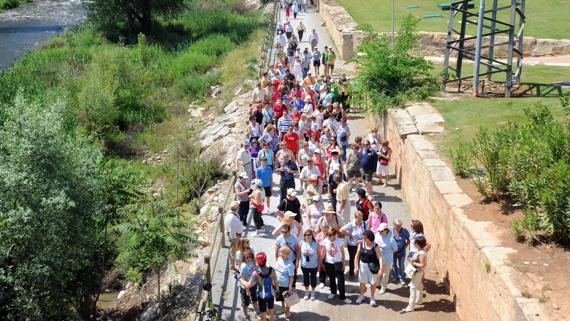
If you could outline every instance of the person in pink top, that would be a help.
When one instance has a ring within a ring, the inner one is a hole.
[[[372,213],[370,213],[368,220],[368,229],[375,233],[377,232],[377,230],[381,223],[385,223],[388,224],[388,218],[386,214],[382,212],[382,203],[378,201],[374,205],[374,209]]]

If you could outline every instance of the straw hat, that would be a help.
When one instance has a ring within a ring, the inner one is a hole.
[[[322,212],[323,213],[331,213],[335,214],[336,212],[331,204],[327,204]]]
[[[287,218],[293,218],[297,216],[297,214],[291,211],[287,211],[284,213],[284,217]]]

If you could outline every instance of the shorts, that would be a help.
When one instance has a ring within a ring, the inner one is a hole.
[[[334,63],[332,64],[327,64],[329,68],[334,68]]]
[[[352,171],[352,170],[347,172],[348,178],[360,178],[361,176],[360,170],[356,170]]]
[[[265,195],[265,197],[271,197],[272,193],[272,187],[270,186],[266,186],[268,187],[264,187]]]
[[[367,284],[375,284],[376,274],[373,274],[370,270],[367,263],[365,263],[361,261],[359,261],[359,267],[358,278],[360,283]]]
[[[379,162],[377,166],[377,171],[376,171],[378,175],[386,176],[386,178],[389,174],[389,169],[388,165],[381,165]]]
[[[251,290],[249,291],[251,295],[247,295],[247,290],[243,288],[240,288],[241,299],[242,303],[242,307],[248,307],[251,301],[252,302],[256,302],[258,301],[257,292],[257,286],[255,286],[249,289]]]
[[[284,301],[284,296],[282,295],[290,289],[287,287],[283,287],[279,286],[279,288],[276,294],[276,301]]]
[[[320,61],[313,61],[313,66],[316,67],[320,67],[321,64]]]
[[[373,178],[374,171],[365,171],[361,169],[361,174],[363,178],[366,182],[372,182]]]
[[[259,311],[262,313],[264,313],[268,310],[272,310],[274,309],[274,305],[275,297],[271,296],[273,297],[267,298],[269,299],[258,298]]]

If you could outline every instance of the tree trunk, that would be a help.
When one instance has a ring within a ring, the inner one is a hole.
[[[162,306],[161,297],[160,274],[160,268],[158,268],[157,271],[157,277],[158,283],[157,281],[158,287],[158,296],[157,294],[158,302],[158,315],[161,316],[162,316]]]
[[[140,22],[141,24],[141,30],[143,34],[147,35],[150,33],[152,25],[152,20],[151,11],[150,0],[144,0],[142,4],[142,17]]]

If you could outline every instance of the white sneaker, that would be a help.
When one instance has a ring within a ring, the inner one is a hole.
[[[414,308],[413,308],[409,306],[408,306],[402,310],[400,311],[403,313],[411,312],[414,311]]]
[[[415,301],[415,304],[423,304],[423,298],[420,297],[419,299]]]
[[[350,299],[346,298],[342,301],[346,304],[351,304],[352,302]]]
[[[386,292],[386,288],[385,287],[381,287],[380,291],[379,292],[380,295],[384,294]]]
[[[400,284],[404,286],[406,285],[405,281],[404,280],[400,280]]]
[[[336,295],[334,294],[329,294],[327,298],[330,300],[331,299],[335,298]]]
[[[309,293],[310,292],[306,291],[304,296],[304,300],[309,300]]]
[[[358,304],[360,304],[364,301],[365,297],[364,295],[359,295],[355,302]]]
[[[370,305],[373,307],[377,306],[376,305],[376,303],[375,299],[371,299],[370,301]]]
[[[320,289],[324,289],[325,285],[324,283],[320,283],[319,286]]]
[[[316,293],[315,291],[311,291],[311,295],[310,296],[311,300],[316,300]]]

